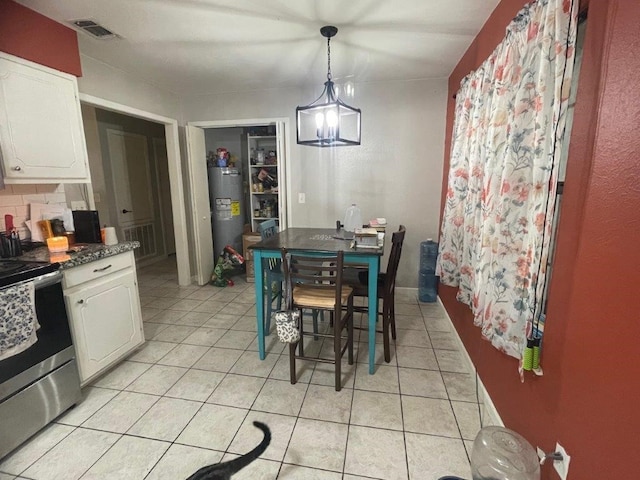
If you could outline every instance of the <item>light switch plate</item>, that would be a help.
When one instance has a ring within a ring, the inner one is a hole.
[[[305,193],[299,193],[298,200],[299,204],[304,204],[306,200],[305,195]]]

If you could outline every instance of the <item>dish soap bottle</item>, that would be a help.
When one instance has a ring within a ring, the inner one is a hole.
[[[354,202],[346,211],[344,221],[344,227],[345,231],[350,232],[354,232],[356,228],[362,228],[362,218],[360,209],[359,209]]]

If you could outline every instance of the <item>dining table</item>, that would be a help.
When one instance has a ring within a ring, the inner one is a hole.
[[[375,370],[375,353],[376,325],[378,313],[378,302],[377,293],[380,262],[384,249],[384,236],[380,234],[380,239],[377,246],[358,246],[353,240],[353,235],[341,230],[322,228],[287,228],[270,237],[247,247],[253,251],[256,305],[257,336],[259,359],[264,360],[266,355],[265,348],[265,336],[270,332],[265,332],[264,311],[264,297],[265,292],[264,277],[265,264],[268,259],[280,259],[283,247],[292,252],[312,254],[329,254],[343,251],[345,264],[357,264],[368,268],[368,329],[369,373],[373,374]]]

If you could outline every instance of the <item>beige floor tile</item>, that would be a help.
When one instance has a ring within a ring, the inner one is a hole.
[[[407,480],[405,449],[403,433],[392,431],[351,425],[349,429],[349,434],[344,472],[351,474],[360,475],[388,480]]]
[[[223,451],[227,449],[237,432],[248,412],[247,410],[211,404],[204,404],[195,416],[179,436],[176,442],[183,444]]]
[[[37,480],[74,480],[80,478],[121,436],[113,433],[78,428],[56,445],[24,472],[26,478]]]
[[[419,347],[431,347],[430,339],[426,330],[422,331],[397,328],[396,332],[397,334],[396,345],[412,346]]]
[[[359,390],[354,390],[353,403],[351,414],[351,425],[357,425],[403,431],[403,422],[400,396],[396,394],[392,394]]]
[[[273,369],[269,374],[269,378],[273,378],[279,380],[290,381],[290,358],[287,350],[283,355],[280,355]],[[302,383],[309,383],[315,367],[315,362],[296,361],[296,374],[297,376],[296,381]]]
[[[377,366],[374,375],[369,374],[368,364],[358,363],[356,369],[355,388],[357,389],[391,393],[399,393],[398,369],[394,366],[382,365]]]
[[[307,480],[340,480],[344,477],[339,473],[335,472],[304,467],[298,465],[282,464],[278,478],[278,480],[298,480],[302,479]]]
[[[265,378],[247,376],[241,375],[227,374],[215,390],[208,399],[207,402],[222,405],[234,406],[248,409],[252,406],[266,380]]]
[[[193,366],[207,351],[207,347],[203,346],[180,344],[157,362],[160,364],[188,368]]]
[[[180,325],[171,325],[159,333],[154,337],[154,340],[161,341],[176,343],[180,343],[181,342],[195,331],[196,327]]]
[[[216,347],[223,348],[228,348],[244,350],[249,346],[256,337],[256,333],[250,332],[229,330],[215,343]]]
[[[229,303],[220,310],[220,314],[235,315],[238,320],[242,316],[246,315],[251,307],[250,305],[243,303]]]
[[[229,373],[264,377],[268,377],[272,371],[278,359],[278,357],[274,355],[267,356],[264,360],[260,360],[258,354],[252,351],[244,351]]]
[[[185,312],[170,310],[163,310],[152,318],[154,323],[167,324],[175,324],[179,319],[185,315]],[[158,301],[160,301],[163,299],[159,299],[150,306],[157,308],[165,308],[158,305]],[[171,299],[172,304],[175,300]]]
[[[303,466],[341,472],[344,464],[348,431],[348,426],[343,424],[304,419],[298,419],[285,456],[285,462]]]
[[[201,300],[190,299],[186,298],[182,298],[177,302],[167,308],[173,310],[188,311],[192,311],[203,303]]]
[[[199,369],[227,373],[244,352],[240,350],[227,349],[214,347],[210,347],[193,366],[194,368]],[[205,347],[197,347],[201,349]]]
[[[84,387],[82,390],[82,400],[73,408],[69,410],[55,421],[66,425],[79,426],[98,410],[112,399],[119,393],[116,390],[93,387]]]
[[[460,438],[460,434],[450,402],[446,400],[435,399],[419,397],[414,397],[403,395],[401,400],[402,402],[404,426],[406,432],[411,432],[442,436],[454,438]]]
[[[340,392],[336,392],[334,387],[318,385],[310,385],[305,396],[300,414],[300,417],[305,418],[343,423],[349,423],[353,393],[353,389],[343,388]]]
[[[283,459],[296,422],[296,417],[295,417],[252,411],[247,415],[244,421],[227,452],[238,454],[243,454],[250,451],[254,448],[263,440],[263,432],[252,424],[255,420],[267,425],[271,432],[271,442],[264,453],[259,457],[261,458],[280,462]]]
[[[289,351],[284,349],[288,345],[279,341],[277,336],[274,332],[270,335],[265,337],[265,351],[267,355],[272,354],[278,355]],[[258,347],[257,336],[252,342],[247,349],[253,351],[258,352]]]
[[[315,367],[310,382],[312,384],[322,385],[335,387],[335,367],[333,364],[319,363],[315,363]],[[353,388],[355,380],[357,364],[349,365],[346,359],[343,359],[341,366],[341,384],[342,388]],[[296,362],[298,369],[301,362]],[[312,361],[309,365],[313,365]]]
[[[194,308],[191,312],[195,313],[199,313],[206,314],[210,317],[217,315],[223,307],[227,305],[227,302],[216,300],[209,299],[209,300],[204,301],[199,305]]]
[[[395,315],[421,315],[421,310],[419,305],[416,304],[398,303],[395,306]]]
[[[478,396],[476,390],[475,376],[465,373],[461,373],[443,372],[442,375],[450,400],[454,400],[472,402],[478,402]]]
[[[194,291],[189,294],[186,298],[190,299],[203,301],[207,300],[217,293],[212,287],[204,287]]]
[[[467,364],[464,360],[462,355],[459,351],[447,350],[434,350],[441,372],[468,373],[470,373],[468,369]]]
[[[256,333],[257,329],[256,319],[255,315],[244,315],[230,328],[233,330],[246,331]]]
[[[177,343],[163,342],[152,340],[146,342],[143,347],[130,356],[128,360],[145,363],[155,363],[177,346]]]
[[[275,413],[292,416],[297,416],[302,405],[307,388],[306,384],[299,383],[294,385],[284,381],[268,379],[265,383],[261,391],[253,404],[252,410]]]
[[[152,366],[150,364],[128,361],[124,361],[116,366],[92,384],[94,386],[121,390],[130,384]]]
[[[274,480],[277,478],[281,463],[260,458],[255,460],[237,473],[233,475],[233,480]],[[223,457],[223,461],[229,461],[240,456],[238,455],[228,453]]]
[[[443,379],[439,371],[408,368],[399,367],[400,390],[403,395],[410,395],[446,399],[448,398]]]
[[[153,365],[133,382],[124,390],[155,395],[163,395],[187,372],[186,368],[161,365]]]
[[[479,405],[474,403],[451,401],[455,417],[459,427],[463,439],[470,440],[474,440],[481,427],[480,420]]]
[[[177,325],[185,325],[199,327],[205,324],[209,320],[210,320],[213,314],[208,313],[204,312],[192,311],[187,312],[181,312],[184,314],[174,323]]]
[[[433,331],[429,333],[429,336],[434,349],[449,350],[460,350],[462,347],[456,333],[450,332],[445,332]]]
[[[211,450],[183,445],[173,444],[155,466],[145,480],[154,480],[183,479],[188,477],[204,466],[217,463],[222,459],[223,453]]]
[[[417,368],[433,370],[438,370],[438,365],[435,354],[432,348],[428,347],[396,346],[396,352],[398,365],[401,367]]]
[[[413,315],[400,315],[396,314],[396,328],[415,330],[423,331],[427,329],[426,328],[422,315],[418,313],[419,314]]]
[[[375,365],[396,365],[397,363],[396,347],[391,339],[390,350],[390,361],[388,364],[384,359],[384,347],[383,343],[377,343],[375,346]],[[353,346],[356,350],[357,358],[357,363],[364,363],[368,364],[369,360],[369,348],[368,341],[363,342],[358,342]]]
[[[224,373],[193,369],[189,369],[165,394],[164,396],[203,402],[208,398],[224,377]]]
[[[197,412],[202,404],[198,402],[172,398],[160,398],[127,432],[126,434],[173,442]]]
[[[131,392],[121,392],[93,415],[87,421],[83,423],[83,427],[118,433],[124,433],[140,418],[143,416],[160,397],[150,395]]]
[[[4,457],[0,463],[0,471],[16,475],[20,474],[57,444],[74,431],[74,427],[52,423],[33,437],[17,449],[12,452],[9,456]]]
[[[157,462],[169,447],[170,443],[144,438],[139,438],[127,436],[122,436],[106,454],[102,457],[82,476],[82,480],[100,480],[104,479],[115,480],[143,480]]]
[[[228,331],[224,329],[219,329],[204,327],[200,327],[183,340],[183,343],[187,344],[207,346],[210,347],[214,345],[223,335]]]
[[[239,315],[234,315],[219,313],[215,313],[203,326],[207,327],[216,328],[228,329],[236,323],[239,319]]]
[[[471,473],[465,449],[462,440],[429,435],[422,435],[406,432],[405,437],[410,479],[433,480],[445,475],[458,476],[465,478],[471,478]]]
[[[144,335],[146,340],[151,340],[157,334],[168,327],[168,324],[154,323],[155,322],[145,321],[143,324]]]

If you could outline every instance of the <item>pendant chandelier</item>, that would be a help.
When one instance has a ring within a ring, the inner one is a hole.
[[[297,144],[323,147],[328,147],[350,145],[361,145],[361,110],[350,106],[340,100],[336,94],[332,78],[330,62],[330,39],[337,34],[338,29],[334,26],[324,26],[320,30],[323,37],[327,38],[327,47],[328,65],[327,80],[324,84],[324,90],[319,98],[307,106],[298,106],[296,110]]]

